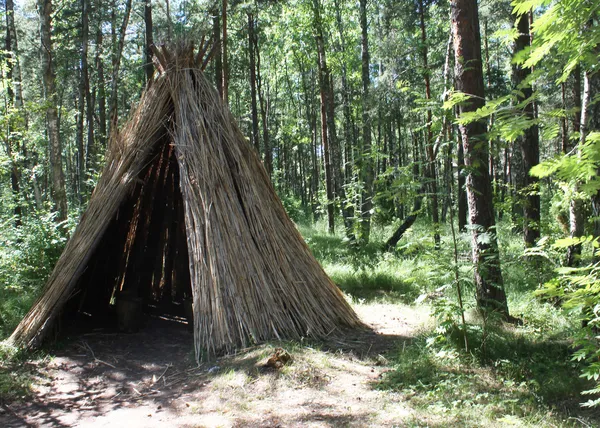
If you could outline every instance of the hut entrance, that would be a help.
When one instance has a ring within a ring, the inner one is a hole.
[[[86,267],[75,288],[76,292],[69,300],[63,314],[64,325],[82,325],[80,321],[86,326],[117,328],[122,331],[133,332],[142,327],[145,319],[152,316],[188,324],[192,323],[192,299],[185,225],[183,200],[180,188],[179,168],[176,160],[174,147],[169,140],[169,135],[166,131],[145,166],[139,173],[131,195],[123,202]]]

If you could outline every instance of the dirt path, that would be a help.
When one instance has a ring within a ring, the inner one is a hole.
[[[191,333],[181,326],[156,322],[138,334],[92,333],[75,339],[63,349],[56,351],[53,358],[27,364],[39,374],[34,396],[29,399],[0,407],[0,427],[178,427],[228,427],[247,426],[268,427],[385,426],[400,425],[411,413],[398,394],[379,391],[372,386],[388,368],[385,352],[409,340],[427,319],[425,311],[393,305],[360,305],[356,308],[363,320],[372,327],[375,333],[361,333],[316,349],[306,344],[285,344],[286,351],[291,354],[293,362],[280,369],[266,368],[265,363],[274,350],[273,345],[261,345],[198,367],[194,364]]]

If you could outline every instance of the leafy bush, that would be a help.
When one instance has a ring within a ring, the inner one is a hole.
[[[47,279],[55,265],[65,245],[69,231],[74,226],[69,221],[57,224],[54,220],[54,214],[46,214],[36,218],[26,218],[21,228],[7,228],[8,232],[5,240],[0,242],[0,339],[6,337],[13,329],[29,308]]]

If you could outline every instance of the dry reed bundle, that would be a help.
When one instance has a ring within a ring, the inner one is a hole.
[[[159,144],[167,139],[173,147],[179,170],[179,187],[183,200],[189,271],[193,301],[195,349],[197,358],[274,338],[323,337],[343,327],[361,326],[360,321],[310,252],[279,200],[259,159],[238,128],[234,119],[200,69],[200,60],[189,46],[179,46],[174,53],[163,49],[157,56],[161,74],[142,96],[139,106],[121,134],[114,135],[109,148],[107,164],[87,209],[54,270],[42,295],[11,336],[13,343],[25,347],[35,346],[46,334],[66,302],[87,285],[78,281],[103,237],[110,221],[115,219],[124,202],[131,197],[140,174]]]

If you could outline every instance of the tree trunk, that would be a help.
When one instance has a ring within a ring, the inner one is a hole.
[[[57,106],[56,84],[55,83],[56,77],[54,69],[53,52],[51,29],[52,21],[52,0],[39,0],[38,5],[41,22],[41,26],[40,30],[42,47],[41,50],[43,77],[43,82],[47,103],[46,112],[47,130],[49,142],[49,154],[50,168],[52,180],[52,197],[58,214],[56,219],[59,222],[66,220],[68,212],[65,179],[62,164],[62,148],[59,131],[59,120]]]
[[[16,32],[14,22],[14,4],[12,0],[5,1],[5,7],[7,27],[5,49],[9,59],[6,63],[6,71],[8,83],[6,92],[7,102],[7,108],[14,105],[21,114],[22,103],[21,79],[19,63],[17,53],[17,45]],[[19,134],[14,133],[13,124],[16,118],[12,115],[8,115],[7,122],[6,148],[7,154],[11,164],[11,188],[14,200],[14,219],[16,228],[22,226],[22,217],[23,213],[20,198],[21,191],[20,186],[21,169],[18,163],[14,152],[19,150],[20,142]]]
[[[590,117],[591,110],[590,105],[593,95],[592,83],[594,79],[591,71],[584,72],[584,82],[583,95],[581,103],[581,112],[580,121],[578,124],[580,137],[577,149],[577,156],[581,159],[583,146],[589,133]],[[583,236],[584,230],[584,223],[583,202],[577,195],[580,189],[579,183],[574,183],[573,196],[570,202],[570,237],[577,238]],[[582,249],[580,243],[567,248],[567,266],[573,266],[577,264]]]
[[[221,40],[220,13],[216,7],[212,10],[213,22],[213,35],[214,43],[218,45],[218,54],[215,55],[214,66],[214,82],[222,99],[223,97],[223,83],[222,79],[223,71],[222,65]]]
[[[125,10],[122,23],[119,32],[117,46],[113,48],[113,64],[111,88],[111,94],[109,107],[110,117],[110,132],[112,133],[116,128],[118,121],[118,92],[119,74],[120,66],[127,28],[129,20],[132,4],[132,0],[127,0],[125,6]]]
[[[97,73],[97,83],[98,87],[97,91],[98,105],[98,113],[99,149],[105,149],[107,144],[107,123],[105,75],[104,74],[104,65],[102,57],[103,55],[103,34],[101,25],[97,28],[96,41],[96,55],[95,62]]]
[[[79,201],[80,206],[82,204],[83,188],[85,169],[84,134],[85,112],[85,90],[82,66],[79,69],[79,81],[77,98],[75,103],[77,108],[76,131],[76,154],[74,174],[73,187],[74,193]]]
[[[84,162],[86,175],[83,177],[86,182],[89,175],[91,154],[95,151],[95,136],[94,113],[95,107],[90,87],[89,68],[88,54],[89,50],[89,28],[90,0],[82,0],[82,63],[81,67],[83,80],[83,85],[86,108],[85,112],[86,116],[87,132],[87,138]],[[85,183],[83,187],[85,188]]]
[[[151,47],[154,43],[153,38],[153,30],[152,7],[152,0],[145,0],[144,5],[145,38],[145,44],[144,49],[145,57],[144,68],[146,79],[146,84],[148,88],[151,84],[153,79],[154,67],[152,59],[152,52]]]
[[[458,199],[457,197],[458,213],[458,229],[462,232],[466,230],[467,222],[467,216],[468,208],[466,191],[465,186],[466,183],[464,169],[464,153],[461,136],[459,133],[459,138],[457,150],[457,191]]]
[[[18,55],[18,42],[14,16],[14,0],[6,0],[5,5],[7,29],[7,38],[6,43],[7,51],[10,53],[12,60],[9,65],[12,82],[12,89],[14,92],[14,106],[18,109],[22,109],[23,105],[22,80],[22,77]]]
[[[254,13],[247,13],[248,23],[248,39],[249,61],[250,74],[249,79],[250,79],[251,105],[252,130],[251,137],[251,142],[257,152],[260,156],[259,130],[257,101],[256,82],[256,72],[255,49]]]
[[[589,87],[584,87],[583,102],[581,96],[581,67],[579,64],[573,71],[574,80],[572,96],[575,112],[572,118],[574,133],[580,133],[580,144],[578,145],[577,156],[581,157],[581,141],[585,141],[585,122],[587,118],[587,105],[589,102]],[[569,213],[569,230],[571,238],[582,237],[584,230],[583,201],[578,198],[574,197],[570,200]],[[575,266],[581,253],[581,245],[573,245],[568,247],[566,258],[566,266]],[[572,193],[576,195],[579,186],[576,183]]]
[[[268,109],[269,105],[264,92],[260,70],[261,66],[260,59],[260,53],[257,38],[255,34],[254,41],[254,48],[256,56],[257,87],[262,121],[264,157],[264,164],[268,174],[271,178],[273,169],[273,161],[268,122]]]
[[[224,0],[222,2],[222,45],[221,43],[222,51],[222,87],[223,91],[222,94],[224,103],[228,105],[228,95],[229,73],[228,63],[227,40],[227,7],[228,1]]]
[[[488,164],[488,148],[486,140],[486,123],[480,120],[459,126],[465,158],[465,165],[469,172],[466,181],[470,220],[472,227],[472,255],[474,264],[477,307],[483,311],[496,311],[508,318],[508,306],[502,278],[496,233],[495,218]],[[456,89],[471,96],[468,102],[459,105],[459,114],[473,111],[485,105],[485,99],[481,55],[481,41],[479,27],[477,0],[451,0],[451,9],[452,27],[454,40]]]
[[[352,178],[352,164],[354,157],[353,153],[356,147],[356,143],[351,131],[352,124],[351,105],[352,96],[347,77],[347,67],[345,62],[343,62],[341,80],[344,123],[344,134],[343,151],[342,144],[337,138],[336,133],[335,156],[334,160],[336,180],[336,192],[340,205],[346,231],[347,238],[353,242],[356,238],[355,233],[354,208],[354,204],[349,203],[345,188],[345,184],[349,183]],[[336,21],[339,34],[340,50],[342,53],[346,52],[345,34],[339,1],[335,0],[334,3],[336,14]],[[331,84],[331,97],[333,100],[333,84]],[[333,108],[332,104],[331,115],[334,124]]]
[[[396,230],[384,245],[384,251],[392,251],[396,246],[399,241],[407,230],[413,225],[416,220],[418,214],[421,209],[422,202],[423,196],[421,191],[414,200],[413,208],[410,214],[406,217],[401,225]]]
[[[524,239],[526,247],[533,247],[540,236],[540,210],[539,179],[530,175],[529,170],[539,163],[539,134],[537,125],[531,125],[518,140],[519,148],[521,153],[523,169],[521,173],[524,187],[516,189],[523,206],[523,227]],[[523,85],[532,72],[531,68],[516,67],[513,71],[514,87],[522,92],[523,98],[519,97],[519,102],[531,98],[533,94],[533,90],[530,84]],[[519,35],[515,42],[514,49],[515,54],[530,46],[529,15],[524,14],[519,17],[515,17],[517,21],[517,28]],[[530,101],[524,108],[523,114],[528,121],[535,121],[534,102]]]
[[[359,238],[365,243],[369,241],[370,232],[371,214],[373,207],[373,201],[374,169],[372,153],[371,121],[370,112],[370,97],[369,93],[370,85],[370,74],[369,70],[370,62],[370,57],[368,41],[367,4],[367,0],[360,0],[361,51],[362,102],[363,140],[361,162],[362,164],[360,170],[363,187],[361,198],[361,224]]]
[[[428,178],[428,186],[430,190],[430,198],[434,231],[434,241],[436,250],[440,248],[439,219],[439,211],[436,166],[436,157],[434,153],[433,140],[431,127],[433,118],[431,109],[428,107],[426,121],[426,141],[425,143],[428,161],[428,164],[425,170]],[[423,74],[426,92],[426,100],[431,101],[431,90],[428,61],[427,36],[425,24],[425,8],[423,0],[419,0],[419,10],[422,48],[421,50],[423,63]]]
[[[170,11],[170,0],[165,0],[166,9],[167,27],[167,33],[168,41],[171,42],[173,41],[173,24]]]
[[[319,72],[318,76],[320,92],[321,109],[321,131],[325,169],[325,174],[327,201],[328,223],[329,233],[334,233],[335,229],[334,187],[333,180],[331,158],[331,152],[329,144],[327,125],[327,104],[332,101],[328,99],[329,92],[327,86],[329,82],[329,72],[327,67],[326,56],[324,45],[321,15],[321,5],[319,0],[313,0],[314,25],[316,42],[318,54],[318,66]]]
[[[87,161],[89,158],[89,151],[93,145],[93,108],[90,91],[88,64],[89,14],[89,0],[81,0],[81,50],[80,73],[78,100],[77,141],[77,167],[76,171],[77,177],[77,192],[80,202],[83,202],[83,195],[85,191],[85,185],[87,177]],[[84,134],[86,122],[87,124],[87,144],[84,144],[85,137]]]
[[[596,239],[600,237],[600,189],[593,196],[592,194],[591,202],[593,222],[593,235]],[[588,128],[590,132],[596,132],[600,131],[600,103],[597,102],[590,106],[589,123]],[[597,98],[600,93],[600,74],[597,72],[589,76],[590,82],[590,91],[592,99]],[[595,248],[594,255],[594,260],[597,262],[600,258],[600,250]],[[596,172],[597,178],[600,177],[600,167],[599,165]],[[596,46],[596,52],[600,51],[600,46]]]

